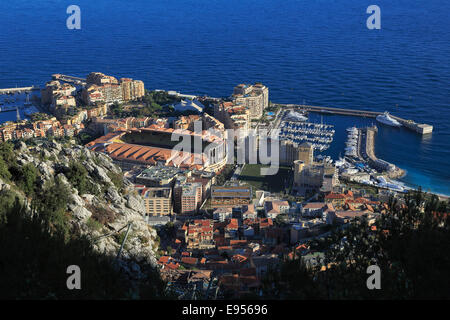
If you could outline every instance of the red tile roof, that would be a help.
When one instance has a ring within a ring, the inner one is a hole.
[[[183,257],[181,260],[181,262],[185,264],[196,265],[198,263],[198,259],[197,258],[187,257]]]
[[[159,263],[163,264],[167,264],[171,258],[172,257],[166,256],[162,256],[161,258],[160,256]]]
[[[344,199],[347,197],[343,194],[339,194],[331,193],[326,196],[325,195],[325,199]]]

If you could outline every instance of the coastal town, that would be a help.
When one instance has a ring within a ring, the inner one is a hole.
[[[157,254],[159,271],[169,290],[180,299],[202,299],[241,298],[249,294],[259,295],[262,282],[267,273],[277,268],[282,261],[300,258],[309,266],[327,270],[321,240],[327,238],[333,230],[344,228],[352,220],[364,217],[375,233],[375,222],[389,210],[388,202],[394,198],[402,205],[400,197],[410,189],[394,180],[406,173],[400,167],[376,157],[375,139],[377,127],[349,128],[344,156],[336,160],[326,155],[335,133],[333,124],[308,122],[309,112],[330,113],[329,109],[276,104],[269,101],[269,88],[262,83],[240,84],[230,91],[230,96],[222,98],[187,95],[172,91],[146,91],[143,81],[126,78],[119,79],[96,71],[82,78],[56,74],[40,90],[22,89],[32,94],[37,92],[31,100],[37,111],[21,121],[17,106],[17,120],[0,124],[0,141],[36,139],[69,139],[85,146],[95,153],[107,155],[123,172],[145,204],[144,222],[158,230],[160,244]],[[275,177],[261,173],[269,164],[249,161],[258,150],[249,148],[252,132],[263,129],[272,134],[279,129],[279,133],[270,137],[276,140],[279,168]],[[373,114],[382,125],[404,125],[421,135],[433,130],[430,126],[392,117],[388,114]],[[172,152],[177,142],[172,139],[174,135],[193,141],[200,140],[200,149],[193,148],[180,154]],[[242,162],[229,162],[229,139],[243,141]],[[238,137],[230,137],[227,130],[239,132]],[[15,97],[12,89],[1,96]]]

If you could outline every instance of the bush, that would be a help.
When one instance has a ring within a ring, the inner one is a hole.
[[[98,192],[96,189],[94,184],[89,180],[88,176],[88,172],[86,169],[81,163],[72,161],[69,165],[69,169],[64,172],[65,175],[71,184],[78,190],[79,194],[97,194]]]
[[[35,190],[35,186],[39,173],[35,166],[31,164],[25,164],[25,165],[17,170],[19,174],[15,177],[15,181],[19,188],[24,191],[26,195],[30,196],[34,194]]]
[[[0,222],[0,241],[2,245],[0,252],[0,299],[123,299],[138,298],[147,299],[164,297],[164,284],[151,266],[142,265],[149,278],[142,280],[134,287],[114,265],[111,258],[96,252],[87,238],[83,237],[73,236],[67,241],[60,233],[50,234],[42,228],[41,214],[37,214],[32,218],[27,214],[26,209],[17,201],[14,206],[7,210],[7,218],[4,222]],[[67,275],[66,270],[69,265],[78,265],[82,273],[82,290],[68,290],[66,286]]]
[[[95,231],[99,231],[103,226],[102,224],[91,217],[90,217],[87,222],[86,224],[89,229]]]
[[[32,203],[33,210],[36,216],[41,222],[45,230],[51,233],[63,233],[67,239],[70,232],[69,216],[66,211],[67,204],[69,200],[69,195],[71,191],[68,186],[61,182],[59,178],[55,180],[51,180],[45,183],[43,188],[34,196]]]
[[[2,179],[8,181],[10,180],[12,176],[10,172],[7,164],[0,155],[0,179]]]
[[[104,225],[108,223],[112,223],[115,219],[115,213],[111,210],[105,207],[96,207],[92,206],[88,209],[92,212],[92,214],[91,218],[98,222],[102,225]]]
[[[113,184],[119,191],[119,192],[123,189],[124,185],[123,178],[124,180],[123,175],[120,171],[120,173],[115,173],[111,171],[110,170],[107,174],[108,176],[111,180]]]

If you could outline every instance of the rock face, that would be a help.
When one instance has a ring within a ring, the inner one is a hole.
[[[130,222],[131,228],[121,256],[123,264],[128,265],[127,270],[136,275],[140,273],[140,268],[136,263],[144,262],[156,266],[155,252],[157,248],[156,237],[156,231],[149,226],[144,220],[145,208],[144,201],[133,189],[132,184],[128,181],[124,181],[122,190],[118,190],[111,180],[108,174],[112,173],[117,174],[122,172],[107,155],[96,153],[82,146],[71,144],[63,146],[57,142],[42,142],[29,150],[24,143],[18,146],[18,162],[20,166],[31,162],[37,168],[41,176],[39,180],[43,183],[53,178],[58,179],[71,190],[70,199],[66,209],[72,216],[71,222],[80,232],[89,236],[93,239],[106,234],[113,234],[96,240],[93,243],[95,249],[107,255],[116,256],[121,245],[120,241],[123,237]],[[80,194],[76,188],[65,174],[72,161],[81,163],[88,173],[87,180],[92,183],[96,194]],[[9,185],[0,180],[0,190],[7,189]],[[109,220],[105,223],[100,217],[107,214]]]

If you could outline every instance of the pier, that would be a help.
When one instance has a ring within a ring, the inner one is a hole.
[[[289,104],[277,104],[287,108],[299,109],[303,111],[320,113],[327,114],[331,114],[353,116],[366,117],[375,118],[379,115],[383,114],[382,112],[378,112],[363,110],[346,109],[340,108],[326,107],[305,105]],[[391,115],[391,117],[399,121],[402,125],[411,130],[420,134],[427,134],[433,132],[433,126],[427,124],[423,124],[417,123],[411,120],[404,119],[396,116]]]
[[[368,162],[370,166],[376,169],[386,173],[391,178],[398,178],[404,175],[404,170],[384,160],[378,159],[375,155],[375,136],[378,131],[377,126],[359,129],[360,134],[359,135],[360,139],[358,142],[358,155]]]
[[[7,94],[25,93],[35,91],[41,90],[39,86],[31,86],[29,87],[22,87],[10,88],[0,89],[0,95]]]
[[[68,83],[85,86],[87,82],[86,83],[86,79],[78,77],[68,75],[58,74],[53,74],[52,77],[52,79],[62,81]]]

